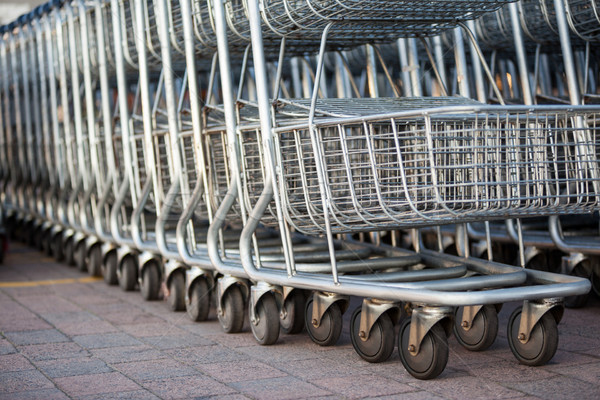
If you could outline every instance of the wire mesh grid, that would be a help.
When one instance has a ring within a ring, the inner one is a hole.
[[[570,27],[581,39],[588,41],[600,41],[600,5],[598,5],[596,0],[564,0],[566,13]]]
[[[449,99],[447,108],[432,108],[426,99],[365,99],[351,103],[344,102],[345,112],[356,112],[357,117],[336,119],[326,118],[312,126],[307,123],[276,128],[281,169],[280,179],[283,208],[290,223],[300,231],[311,234],[324,232],[325,222],[318,168],[323,173],[325,196],[333,231],[338,233],[392,229],[501,218],[583,212],[589,212],[597,208],[598,170],[596,137],[600,123],[598,112],[581,114],[563,109],[531,109],[515,107],[485,107],[455,99]],[[380,116],[360,116],[371,102],[387,110]],[[328,102],[321,102],[318,107],[330,109]],[[411,108],[419,111],[404,111]]]

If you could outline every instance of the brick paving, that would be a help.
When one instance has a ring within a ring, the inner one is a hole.
[[[560,338],[557,354],[547,366],[534,368],[518,365],[509,349],[505,332],[506,320],[516,305],[507,303],[500,314],[499,338],[489,350],[479,353],[468,352],[450,338],[450,358],[445,372],[434,381],[416,381],[403,369],[396,351],[388,362],[373,365],[362,361],[353,350],[348,333],[348,320],[338,346],[322,348],[312,343],[306,334],[290,336],[281,334],[278,344],[266,347],[257,345],[247,325],[243,333],[228,336],[222,332],[213,310],[210,321],[203,323],[192,323],[184,313],[171,313],[163,302],[144,302],[138,292],[126,293],[101,281],[83,283],[79,282],[26,287],[0,287],[0,399],[181,399],[185,398],[256,399],[341,398],[414,399],[585,399],[600,398],[600,301],[593,299],[585,309],[568,310],[559,328]],[[0,269],[0,282],[15,282],[57,279],[79,279],[86,276],[20,244],[11,243],[9,254]]]

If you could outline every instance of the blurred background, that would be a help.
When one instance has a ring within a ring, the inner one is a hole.
[[[0,0],[0,24],[6,24],[12,21],[22,14],[29,11],[33,8],[38,5],[46,2],[48,0]]]

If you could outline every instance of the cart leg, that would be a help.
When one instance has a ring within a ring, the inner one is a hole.
[[[553,299],[540,302],[536,302],[524,301],[523,306],[517,308],[511,315],[509,319],[507,336],[511,350],[518,361],[522,364],[530,366],[538,366],[547,363],[554,355],[557,349],[558,343],[558,330],[557,325],[562,315],[563,306],[560,301]]]
[[[350,321],[350,333],[353,346],[356,352],[365,360],[369,362],[376,363],[385,361],[389,358],[393,351],[395,343],[395,338],[394,325],[398,322],[400,315],[400,308],[398,303],[385,301],[381,301],[374,299],[364,299],[361,308],[360,306],[354,311]]]
[[[312,296],[307,301],[305,309],[305,313],[306,327],[310,337],[315,343],[324,346],[330,346],[336,344],[340,336],[343,324],[342,317],[348,306],[350,297],[332,293],[314,292]]]
[[[447,338],[451,329],[452,308],[442,307],[421,307],[413,310],[411,318],[407,318],[401,326],[398,339],[398,347],[401,360],[407,371],[415,378],[424,380],[433,379],[443,372],[448,360],[448,345]]]

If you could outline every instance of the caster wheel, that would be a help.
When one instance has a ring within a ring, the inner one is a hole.
[[[596,266],[594,269],[592,276],[592,290],[596,296],[596,297],[600,297],[600,267]]]
[[[158,300],[160,292],[161,278],[159,267],[155,262],[151,262],[143,268],[142,275],[141,286],[140,288],[143,299],[147,301],[151,301]]]
[[[510,348],[514,355],[521,364],[532,366],[538,366],[547,363],[554,355],[557,349],[558,343],[558,330],[556,322],[551,313],[546,313],[536,324],[531,332],[529,342],[523,343],[518,339],[519,333],[519,328],[522,311],[522,307],[518,307],[511,315],[509,319],[507,336]]]
[[[117,254],[113,251],[107,255],[105,262],[101,264],[102,274],[105,282],[109,285],[115,285],[119,283],[117,272]]]
[[[222,299],[222,308],[221,313],[218,314],[218,318],[224,331],[227,333],[237,333],[242,330],[244,322],[244,300],[240,288],[236,286],[231,286],[225,293]]]
[[[76,246],[75,251],[74,258],[77,269],[81,272],[87,272],[88,268],[87,266],[86,253],[86,248],[85,243],[86,242],[82,241]]]
[[[449,351],[446,334],[443,328],[439,323],[433,326],[423,339],[419,352],[415,356],[408,351],[410,331],[411,319],[406,319],[401,326],[398,339],[398,347],[399,353],[402,363],[407,371],[415,378],[423,380],[427,380],[435,378],[441,374],[447,365]]]
[[[360,323],[362,307],[358,307],[353,313],[350,322],[350,334],[353,347],[360,357],[369,362],[373,363],[377,363],[385,361],[390,357],[394,349],[395,341],[395,337],[394,326],[389,315],[384,313],[377,320],[371,329],[369,339],[363,341],[360,337]]]
[[[189,302],[186,306],[186,310],[188,315],[193,322],[207,321],[210,308],[210,291],[207,280],[201,277],[193,283],[190,292],[190,297]]]
[[[121,272],[119,280],[119,284],[122,290],[126,291],[130,291],[134,290],[137,282],[137,276],[138,274],[136,261],[133,257],[129,256],[123,260],[123,264],[121,268]]]
[[[261,297],[256,306],[256,314],[258,318],[258,321],[252,322],[250,324],[253,334],[258,343],[262,345],[270,345],[275,343],[279,336],[280,325],[279,322],[279,313],[277,304],[275,298],[272,294],[268,293]],[[248,307],[252,307],[251,303]]]
[[[589,293],[579,295],[571,296],[564,298],[564,303],[565,307],[570,308],[581,308],[585,306],[587,302],[589,297]],[[593,279],[593,274],[590,266],[588,269],[584,264],[588,264],[590,263],[585,261],[576,265],[571,272],[570,275],[573,276],[585,278],[591,280]]]
[[[73,266],[75,265],[74,252],[74,245],[73,240],[74,239],[70,238],[64,243],[64,248],[63,250],[65,263],[69,266]]]
[[[90,276],[97,277],[101,276],[102,272],[102,252],[99,244],[92,247],[89,255],[88,272]]]
[[[306,327],[310,337],[313,342],[321,346],[330,346],[336,344],[341,334],[343,321],[342,320],[342,314],[339,306],[336,302],[330,306],[324,314],[318,327],[315,327],[312,321],[313,298],[312,297],[306,302],[305,315]]]
[[[184,271],[180,269],[174,272],[171,276],[169,282],[169,295],[167,299],[169,306],[171,311],[185,311],[185,275]]]
[[[32,226],[30,232],[31,232],[31,236],[29,239],[29,244],[34,248],[40,251],[44,251],[43,237],[43,233],[41,227],[36,227]]]
[[[303,330],[305,323],[304,315],[305,299],[303,292],[296,289],[291,292],[284,302],[280,316],[280,325],[283,332],[287,334],[295,334],[299,333]]]
[[[63,253],[63,248],[62,239],[60,234],[56,234],[53,238],[50,233],[51,246],[52,248],[52,253],[56,261],[60,262],[64,260],[65,258],[64,251]]]
[[[485,305],[479,311],[472,322],[472,326],[468,330],[462,326],[462,317],[464,308],[458,308],[455,313],[454,326],[454,330],[455,336],[459,343],[468,350],[473,351],[482,351],[488,348],[494,343],[497,336],[498,328],[498,318],[495,305]]]
[[[50,232],[46,230],[46,231],[42,232],[42,250],[48,257],[52,257],[54,254],[54,250],[53,246],[52,239]]]

